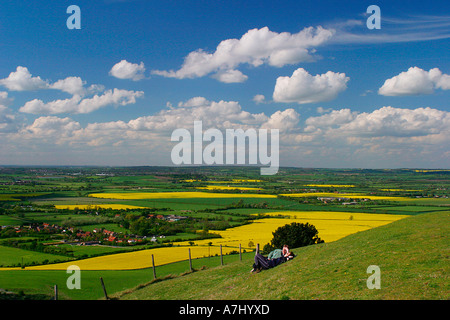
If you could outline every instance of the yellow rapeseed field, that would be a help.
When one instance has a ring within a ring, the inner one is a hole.
[[[221,231],[210,230],[210,232],[219,234],[223,238],[208,239],[194,242],[199,245],[206,245],[209,241],[216,245],[231,246],[238,247],[240,243],[243,248],[251,248],[247,245],[251,242],[256,246],[257,242],[262,246],[267,243],[272,239],[272,234],[277,228],[294,222],[303,223],[307,222],[314,225],[318,229],[320,238],[327,242],[335,241],[350,234],[376,227],[407,217],[407,215],[373,214],[361,213],[307,211],[309,212],[295,211],[285,211],[281,212],[273,212],[264,214],[274,218],[268,218],[255,220],[250,224]],[[285,216],[281,219],[279,216]]]
[[[254,190],[259,191],[257,190],[262,190],[261,188],[247,187],[243,187],[225,186],[216,186],[212,185],[214,186],[198,187],[197,188],[197,189],[216,190]]]
[[[222,193],[200,192],[157,192],[153,193],[147,192],[138,192],[134,193],[97,193],[89,194],[89,197],[103,198],[108,199],[124,199],[128,200],[135,199],[156,199],[197,198],[263,198],[276,198],[276,195],[262,194],[252,194],[230,193]]]
[[[76,265],[82,270],[127,270],[147,268],[152,267],[152,254],[154,257],[155,266],[157,266],[184,260],[188,260],[189,254],[187,249],[191,249],[191,259],[206,257],[210,254],[212,256],[220,253],[220,247],[196,246],[175,246],[171,247],[167,247],[129,252],[125,253],[114,254],[85,259],[62,263],[36,266],[30,267],[26,267],[27,270],[65,270],[72,265]],[[223,247],[221,253],[226,254],[235,249]],[[18,268],[7,268],[10,269],[20,269]]]

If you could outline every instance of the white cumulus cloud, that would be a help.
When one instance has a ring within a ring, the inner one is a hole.
[[[222,70],[211,76],[214,78],[224,83],[238,83],[245,82],[248,78],[248,76],[244,75],[241,71],[237,70]]]
[[[109,73],[110,75],[120,79],[131,79],[135,81],[141,80],[145,77],[144,74],[146,69],[144,63],[142,62],[139,64],[131,63],[125,60],[121,60],[121,61],[114,65],[110,71]]]
[[[317,129],[322,129],[330,132],[361,137],[402,136],[406,137],[428,135],[443,131],[447,131],[450,127],[450,112],[443,111],[429,107],[412,109],[385,106],[370,112],[364,112],[352,111],[347,108],[332,111],[320,116],[308,118],[305,122],[306,127],[304,131],[313,131]]]
[[[306,127],[305,128],[305,132],[311,132],[317,129],[321,129],[334,128],[350,122],[357,116],[358,112],[353,111],[353,113],[350,109],[346,108],[338,110],[333,110],[330,112],[316,117],[312,117],[308,118],[305,122]]]
[[[387,106],[376,110],[371,113],[361,113],[356,116],[350,121],[341,125],[339,131],[346,134],[355,135],[362,137],[417,137],[437,134],[449,130],[450,126],[450,113],[428,107],[426,108],[406,109]]]
[[[270,116],[266,122],[261,125],[261,128],[266,129],[278,129],[281,131],[287,131],[293,129],[297,127],[299,123],[300,116],[294,109],[290,108],[283,111],[278,110]]]
[[[279,102],[295,102],[299,104],[313,103],[327,101],[331,100],[337,97],[338,94],[346,89],[349,78],[343,73],[336,73],[329,70],[327,73],[313,76],[301,67],[293,72],[292,77],[286,76],[277,78],[273,94],[274,101]]]
[[[261,94],[258,94],[253,97],[253,101],[257,104],[265,103],[266,102],[265,97],[265,96]]]
[[[235,68],[242,64],[248,64],[255,67],[265,64],[272,66],[279,67],[304,61],[310,61],[314,59],[315,48],[329,40],[334,35],[334,30],[325,29],[320,26],[316,28],[311,27],[305,28],[299,32],[294,34],[287,32],[278,33],[270,31],[268,27],[250,30],[239,39],[229,39],[221,41],[214,52],[210,53],[203,50],[199,49],[190,53],[185,57],[184,62],[180,69],[167,71],[163,70],[155,70],[151,73],[167,77],[171,77],[180,79],[202,77],[214,72],[213,77],[220,81],[228,83],[235,82],[244,82],[248,77]]]
[[[87,88],[85,86],[87,81],[83,81],[80,77],[76,77],[72,76],[73,77],[68,77],[64,79],[59,80],[52,84],[48,87],[52,89],[57,89],[70,94],[75,95],[83,96],[87,94],[102,91],[104,90],[104,86],[100,85],[92,85]]]
[[[294,134],[291,140],[296,142],[299,147],[299,161],[307,162],[315,166],[340,167],[344,166],[378,168],[437,166],[445,165],[449,160],[449,151],[450,145],[448,139],[450,132],[450,112],[440,110],[428,107],[411,109],[386,106],[369,112],[363,112],[353,111],[347,108],[333,111],[320,116],[307,118],[302,132]],[[295,156],[294,147],[285,151]]]
[[[432,94],[435,89],[450,90],[450,75],[444,74],[437,68],[434,68],[427,71],[417,67],[411,67],[406,72],[402,72],[398,75],[386,80],[383,85],[378,91],[379,95],[390,96],[404,96],[411,95]]]
[[[194,97],[184,102],[182,101],[178,103],[178,107],[194,107],[205,106],[211,103],[205,97],[197,96],[198,97]]]
[[[74,132],[81,129],[81,125],[77,122],[67,117],[61,118],[54,116],[43,116],[34,120],[32,124],[22,129],[19,133],[20,136],[27,139],[31,138],[38,139],[51,139],[52,143],[56,141],[58,143],[65,139],[73,136]]]
[[[83,98],[78,95],[74,95],[72,98],[56,100],[46,103],[39,99],[35,99],[27,102],[19,109],[20,112],[34,114],[56,114],[67,113],[84,114],[89,113],[109,105],[120,105],[124,106],[130,104],[134,104],[137,98],[141,97],[144,93],[141,91],[133,91],[118,89],[104,91],[104,94],[94,96],[90,98]]]
[[[18,125],[16,121],[16,117],[8,107],[1,105],[0,106],[0,133],[15,131],[18,127]]]
[[[41,79],[39,76],[33,77],[29,71],[27,67],[18,66],[15,72],[11,72],[8,77],[0,80],[0,85],[2,85],[8,89],[12,91],[31,91],[48,88],[49,86],[48,82]]]
[[[0,91],[0,133],[6,133],[15,131],[19,128],[21,124],[18,118],[8,106],[13,99],[8,97],[8,92]]]
[[[173,145],[170,141],[171,131],[182,128],[192,131],[194,121],[202,121],[204,130],[216,128],[222,131],[229,129],[280,129],[280,160],[282,165],[340,167],[400,167],[441,166],[449,162],[450,112],[428,107],[411,109],[387,106],[375,109],[369,112],[362,112],[346,108],[335,110],[322,110],[323,114],[310,117],[301,122],[301,115],[291,108],[276,111],[271,114],[247,112],[237,101],[211,101],[203,97],[195,97],[186,101],[180,102],[177,106],[164,109],[151,115],[143,116],[127,121],[122,120],[106,122],[90,123],[83,125],[69,117],[41,116],[31,124],[17,122],[10,110],[0,107],[0,126],[4,122],[5,130],[0,127],[0,136],[3,142],[0,147],[11,152],[0,153],[0,157],[8,162],[27,158],[27,154],[33,154],[44,162],[61,156],[68,163],[72,164],[75,156],[82,163],[90,163],[94,160],[103,164],[106,159],[112,163],[125,163],[129,165],[129,154],[134,154],[133,163],[139,164],[146,163],[150,157],[155,161],[165,159],[160,165],[170,164],[170,152]],[[17,124],[6,129],[7,123]],[[114,154],[114,159],[106,155]],[[65,157],[68,153],[72,157]]]

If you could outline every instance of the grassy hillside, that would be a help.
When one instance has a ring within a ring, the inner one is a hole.
[[[273,269],[254,274],[250,273],[252,258],[222,266],[196,272],[175,278],[142,286],[137,289],[115,295],[121,299],[256,299],[268,299],[272,300],[285,299],[449,299],[449,257],[450,211],[412,216],[385,226],[354,234],[335,242],[294,249],[293,251],[298,255],[295,259]],[[371,275],[366,272],[369,265],[378,265],[381,271],[381,289],[367,289],[367,278]]]

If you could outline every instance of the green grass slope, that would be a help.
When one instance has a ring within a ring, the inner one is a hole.
[[[450,212],[438,212],[414,216],[377,228],[351,235],[335,242],[299,248],[292,250],[298,255],[295,259],[272,269],[255,274],[250,273],[252,258],[209,269],[196,272],[183,276],[146,285],[126,293],[117,294],[116,297],[122,299],[206,300],[223,299],[237,300],[244,299],[276,300],[281,299],[438,299],[449,299],[449,256]],[[379,266],[381,273],[381,289],[368,289],[367,284],[368,275],[367,268],[371,265]]]

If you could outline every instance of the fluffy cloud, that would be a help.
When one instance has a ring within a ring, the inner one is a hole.
[[[208,105],[210,103],[205,97],[197,96],[199,97],[194,97],[184,102],[182,102],[182,101],[178,103],[178,107],[196,107]]]
[[[305,132],[313,132],[318,129],[335,128],[345,124],[349,123],[354,120],[358,113],[346,108],[346,109],[337,110],[333,110],[329,113],[316,117],[312,117],[308,118],[305,122],[306,127],[305,128]]]
[[[370,112],[361,112],[353,111],[347,108],[333,111],[319,116],[307,118],[304,123],[300,123],[300,115],[293,109],[279,110],[268,116],[263,113],[250,113],[242,109],[239,103],[234,101],[210,101],[202,97],[196,97],[185,102],[179,103],[178,107],[162,110],[153,115],[139,117],[126,122],[120,120],[116,121],[99,123],[91,123],[82,128],[79,123],[67,118],[60,118],[53,116],[46,116],[36,119],[32,125],[24,128],[22,132],[32,133],[35,138],[55,134],[60,130],[65,137],[76,131],[83,131],[84,138],[104,138],[108,137],[119,140],[127,136],[134,136],[131,132],[139,133],[138,136],[146,132],[161,136],[170,136],[169,132],[179,128],[192,129],[194,121],[202,121],[204,131],[208,128],[217,128],[221,130],[232,128],[253,128],[278,129],[282,132],[298,134],[304,136],[297,141],[315,141],[333,147],[338,140],[342,144],[359,142],[382,138],[412,138],[435,137],[439,136],[443,139],[450,130],[450,112],[430,108],[404,109],[387,106]]]
[[[320,116],[307,118],[302,132],[295,134],[292,138],[298,148],[298,153],[302,162],[315,166],[338,167],[367,167],[378,168],[409,167],[430,167],[437,166],[441,167],[448,163],[450,154],[446,152],[450,147],[448,140],[450,133],[450,112],[430,108],[404,109],[387,106],[377,109],[371,112],[358,112],[347,109],[335,110]],[[285,148],[286,157],[295,155],[295,148],[291,147],[292,151]]]
[[[83,96],[89,93],[99,92],[104,90],[104,86],[100,85],[91,85],[89,88],[85,88],[86,82],[79,77],[69,77],[59,80],[48,87],[52,89],[57,89],[68,93],[74,95]]]
[[[239,39],[231,39],[223,40],[217,47],[215,53],[208,53],[201,49],[189,53],[185,58],[182,67],[178,70],[163,71],[155,70],[151,73],[167,77],[171,77],[180,79],[202,77],[214,72],[213,77],[220,81],[229,83],[246,81],[247,77],[235,68],[242,64],[248,64],[255,67],[265,64],[273,66],[280,67],[290,64],[295,64],[304,61],[309,61],[313,60],[313,56],[314,48],[328,41],[333,35],[335,31],[325,29],[320,26],[316,28],[310,27],[304,29],[297,33],[293,34],[287,32],[279,33],[271,31],[266,27],[250,30]]]
[[[450,154],[446,152],[450,147],[448,139],[450,132],[450,112],[429,108],[406,109],[387,106],[370,112],[355,112],[348,109],[336,110],[318,117],[312,117],[306,120],[304,131],[298,134],[294,139],[301,145],[307,159],[312,163],[318,159],[317,166],[328,162],[327,166],[338,167],[346,166],[359,167],[385,168],[402,167],[442,167],[448,163]]]
[[[0,91],[0,105],[6,105],[10,103],[11,101],[11,100],[8,96],[8,92],[2,91]]]
[[[61,118],[54,116],[46,116],[37,118],[32,124],[22,129],[20,133],[24,138],[32,138],[44,139],[49,138],[53,141],[61,141],[61,139],[66,138],[73,136],[74,132],[81,129],[81,125],[77,122],[67,117],[65,118]]]
[[[443,111],[427,107],[428,108],[406,109],[386,106],[369,113],[366,112],[360,113],[348,109],[334,110],[327,114],[321,116],[308,118],[305,122],[306,126],[305,131],[310,132],[315,132],[319,130],[337,138],[341,138],[350,136],[362,138],[385,137],[417,137],[437,134],[449,131],[450,125],[450,112]]]
[[[329,71],[324,74],[312,76],[305,70],[302,67],[293,72],[292,77],[278,77],[276,81],[273,97],[274,101],[279,102],[295,102],[299,104],[313,103],[318,102],[328,101],[336,98],[338,94],[346,89],[349,78],[343,73],[336,73]]]
[[[171,131],[181,128],[192,130],[194,121],[201,120],[203,124],[203,131],[209,128],[226,129],[280,129],[280,155],[281,165],[311,166],[316,167],[370,167],[441,166],[449,161],[450,112],[429,108],[406,109],[387,106],[368,112],[360,112],[345,108],[331,111],[323,110],[323,114],[302,120],[299,114],[292,108],[276,111],[270,115],[246,112],[237,101],[210,101],[203,97],[194,97],[151,115],[139,117],[128,121],[118,121],[91,123],[84,125],[68,117],[44,116],[37,118],[30,126],[24,123],[15,130],[0,131],[1,138],[5,143],[0,148],[10,151],[6,154],[0,155],[0,159],[12,159],[13,154],[21,152],[17,159],[23,159],[26,155],[23,150],[48,160],[52,154],[73,165],[76,156],[80,163],[92,164],[95,158],[99,164],[105,164],[105,154],[110,155],[111,165],[151,164],[170,165],[170,152],[173,145],[170,141]],[[9,121],[17,122],[7,108],[0,108],[0,124]],[[63,155],[70,152],[72,158]],[[129,154],[135,155],[130,160]]]
[[[253,99],[253,100],[256,104],[265,103],[265,96],[261,94],[258,94],[254,96]]]
[[[19,134],[36,139],[46,138],[52,135],[64,137],[72,137],[69,142],[73,143],[94,144],[100,141],[111,144],[126,140],[148,141],[155,145],[165,145],[170,139],[170,132],[179,128],[185,128],[189,130],[193,128],[194,121],[202,121],[204,129],[211,128],[217,128],[221,130],[232,128],[241,128],[245,130],[249,128],[262,128],[286,130],[293,127],[298,123],[299,115],[292,109],[276,112],[269,117],[263,113],[253,114],[243,110],[239,103],[234,101],[210,101],[203,97],[196,97],[184,102],[180,102],[177,107],[162,110],[153,115],[139,117],[126,122],[121,120],[101,123],[89,123],[83,129],[79,123],[69,118],[59,118],[55,116],[43,116],[35,120],[33,124],[25,127]],[[169,140],[164,141],[164,137]]]
[[[248,77],[238,70],[222,70],[220,71],[219,71],[215,74],[212,77],[221,82],[226,83],[238,83],[245,82],[248,78]]]
[[[16,122],[16,117],[12,113],[10,109],[5,106],[1,105],[0,106],[0,133],[9,132],[15,131],[17,129],[18,125]]]
[[[109,73],[110,75],[120,79],[131,79],[135,81],[141,80],[145,77],[144,75],[145,69],[146,71],[143,61],[139,64],[137,64],[131,63],[125,60],[121,60],[121,61],[114,65],[112,68]]]
[[[34,114],[50,114],[73,113],[82,114],[89,113],[109,105],[120,105],[124,106],[130,104],[134,104],[137,98],[141,97],[144,93],[141,91],[132,91],[117,89],[109,90],[100,95],[96,95],[91,98],[82,99],[82,97],[78,95],[74,95],[73,98],[56,100],[46,103],[39,99],[35,99],[26,103],[19,110],[20,112]]]
[[[8,92],[0,92],[0,133],[11,132],[17,130],[17,129],[19,125],[16,120],[17,120],[15,115],[12,112],[12,111],[6,106],[10,104],[11,100],[8,96]]]
[[[266,129],[278,129],[281,131],[288,131],[297,127],[299,123],[300,116],[294,109],[290,108],[283,111],[277,111],[271,115],[267,121],[261,125],[261,128]]]
[[[450,90],[450,75],[444,74],[437,68],[434,68],[427,71],[417,67],[410,67],[407,72],[403,72],[398,75],[386,80],[382,87],[378,91],[379,95],[392,96],[421,95],[422,94],[432,94],[435,89]]]
[[[143,91],[133,91],[118,89],[104,91],[104,86],[94,84],[86,88],[86,82],[79,77],[68,77],[52,83],[42,80],[39,76],[33,77],[26,67],[18,66],[15,72],[11,72],[9,76],[4,79],[0,79],[0,84],[12,91],[26,91],[42,89],[54,89],[69,93],[73,97],[66,99],[62,99],[51,101],[46,103],[39,99],[34,99],[25,103],[18,111],[25,113],[38,114],[82,113],[89,113],[109,105],[123,105],[134,104],[137,98],[143,96]],[[138,69],[133,72],[129,71],[134,74],[133,78],[136,79],[140,77],[140,71],[143,67],[143,63]],[[7,92],[0,92],[0,105],[3,105],[3,100],[7,99]],[[96,94],[89,98],[85,98],[86,95],[91,95]],[[122,68],[121,74],[126,75]],[[132,65],[125,61],[127,66]],[[132,74],[128,73],[129,77]]]
[[[8,77],[0,80],[0,85],[4,86],[11,91],[33,91],[43,89],[54,89],[69,93],[69,94],[83,96],[89,93],[94,93],[105,90],[102,85],[92,85],[86,89],[86,81],[84,81],[79,77],[68,77],[64,79],[61,79],[51,84],[48,80],[42,80],[39,76],[33,77],[27,67],[18,66],[15,72],[11,72]]]
[[[350,122],[342,124],[338,130],[344,134],[354,135],[361,137],[418,137],[437,134],[444,132],[448,132],[450,127],[450,112],[429,108],[406,109],[396,108],[390,107],[383,107],[370,113],[363,113],[359,114],[355,117]]]
[[[164,109],[154,115],[141,117],[128,122],[127,127],[133,130],[155,130],[163,132],[167,132],[179,128],[184,128],[188,129],[192,128],[194,121],[202,121],[204,128],[210,127],[219,129],[236,128],[243,128],[258,127],[270,119],[263,113],[253,114],[243,110],[239,103],[235,101],[210,101],[203,97],[195,97],[185,102],[180,102],[177,108]],[[118,123],[119,127],[124,124]]]
[[[84,81],[79,77],[67,77],[66,79],[62,79],[49,86],[51,87],[49,88],[56,89],[69,93],[73,95],[84,95],[85,91],[85,90],[84,86],[86,82]]]
[[[8,77],[0,80],[0,85],[4,86],[8,89],[12,91],[31,91],[48,88],[49,86],[48,82],[43,80],[39,76],[33,77],[26,67],[18,66],[15,72],[11,72]]]

